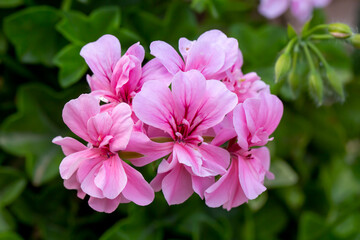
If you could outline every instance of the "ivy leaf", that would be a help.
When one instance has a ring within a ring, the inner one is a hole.
[[[62,121],[61,112],[64,105],[73,91],[60,94],[56,93],[44,86],[40,85],[25,85],[20,88],[17,95],[17,104],[18,112],[8,117],[3,123],[0,128],[0,146],[6,151],[14,155],[26,157],[26,171],[35,186],[40,185],[58,175],[58,167],[63,155],[60,148],[50,142],[53,138],[64,133],[66,128]]]
[[[53,58],[55,55],[61,48],[63,44],[63,40],[60,34],[55,29],[55,25],[60,19],[60,14],[56,9],[46,6],[38,6],[36,7],[31,7],[17,12],[9,16],[4,19],[4,30],[5,34],[11,43],[15,46],[16,54],[21,61],[25,63],[41,63],[48,66],[53,66]]]
[[[14,201],[21,193],[24,189],[26,184],[26,180],[24,176],[19,172],[15,169],[3,167],[0,167],[0,207],[6,206],[7,205]]]
[[[60,69],[58,78],[61,86],[65,88],[70,86],[78,81],[86,72],[88,68],[84,60],[80,55],[81,47],[76,45],[70,44],[61,50],[56,56],[54,60],[55,65],[57,65]]]
[[[116,7],[105,7],[94,10],[89,17],[78,11],[73,11],[65,12],[63,20],[55,28],[66,38],[71,42],[75,43],[81,46],[89,42],[95,41],[100,37],[105,34],[112,34],[119,28],[120,22],[120,9]]]

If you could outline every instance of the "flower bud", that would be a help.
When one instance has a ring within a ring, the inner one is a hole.
[[[313,71],[310,72],[308,80],[309,81],[309,85],[310,93],[314,96],[318,103],[318,105],[320,105],[322,104],[323,96],[323,83],[320,75],[318,71],[313,70]]]
[[[352,35],[352,31],[350,27],[348,25],[341,23],[333,23],[328,25],[328,30],[331,35],[336,38],[345,39],[351,36]]]
[[[326,74],[330,85],[332,88],[341,98],[342,100],[344,97],[343,86],[341,80],[339,79],[337,74],[333,68],[329,67],[326,70]]]
[[[360,49],[360,34],[355,34],[349,39],[353,46],[359,49]]]
[[[280,55],[280,56],[277,60],[275,66],[275,82],[277,82],[281,80],[282,78],[286,76],[289,71],[291,67],[291,56],[289,53],[285,52],[284,53]]]

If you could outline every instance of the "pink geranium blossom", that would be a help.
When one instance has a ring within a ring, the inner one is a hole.
[[[227,151],[219,147],[204,142],[203,133],[223,120],[224,116],[234,108],[237,102],[236,95],[227,90],[224,84],[215,80],[206,80],[199,71],[193,70],[184,73],[180,72],[175,75],[172,81],[172,91],[165,84],[158,81],[150,81],[144,84],[143,88],[135,97],[133,103],[133,109],[136,115],[141,121],[150,126],[161,130],[163,137],[169,138],[170,142],[164,143],[168,151],[163,152],[171,155],[160,163],[158,170],[158,174],[151,183],[155,190],[162,190],[166,199],[169,204],[178,204],[183,202],[195,191],[201,198],[207,187],[214,183],[214,176],[225,173],[229,163],[230,157]],[[151,152],[148,150],[148,161],[155,160],[155,157],[151,158]]]
[[[131,104],[132,99],[135,95],[140,90],[143,83],[149,80],[162,80],[166,81],[169,79],[169,75],[166,70],[158,60],[153,60],[149,62],[143,67],[141,65],[144,58],[144,49],[138,42],[130,47],[122,57],[121,54],[121,46],[119,40],[115,37],[111,35],[104,35],[94,42],[87,44],[81,50],[80,54],[85,60],[93,73],[93,76],[87,76],[88,81],[93,95],[100,97],[104,101],[113,103],[124,102]]]
[[[310,18],[314,8],[322,8],[328,5],[332,0],[261,0],[259,7],[259,12],[266,17],[270,19],[276,18],[281,15],[290,7],[291,12],[300,22],[304,22]]]
[[[252,146],[262,146],[266,144],[270,140],[269,137],[274,131],[278,125],[282,116],[283,112],[283,105],[281,101],[274,95],[265,92],[261,92],[258,98],[250,98],[245,100],[244,102],[237,105],[233,112],[233,120],[234,128],[237,134],[238,143],[241,148],[246,149]]]
[[[78,190],[78,196],[83,199],[86,194],[90,195],[89,204],[93,209],[102,212],[111,212],[115,210],[120,202],[127,202],[132,201],[140,205],[146,205],[152,202],[154,197],[154,193],[151,187],[145,180],[140,173],[119,158],[117,152],[123,150],[128,144],[133,125],[131,117],[132,112],[128,104],[121,103],[109,111],[102,111],[98,100],[94,97],[87,94],[82,94],[78,99],[72,100],[65,105],[63,112],[63,119],[67,126],[76,134],[83,139],[88,142],[87,147],[71,137],[56,137],[53,142],[61,146],[66,157],[62,161],[60,165],[60,174],[64,181],[65,187]]]
[[[270,162],[270,155],[268,149],[265,147],[243,151],[237,144],[233,144],[228,148],[232,157],[230,166],[227,172],[215,183],[206,190],[205,193],[206,204],[211,207],[217,207],[222,206],[226,209],[229,210],[242,204],[249,200],[257,198],[260,194],[266,190],[266,187],[263,185],[265,176],[269,178],[273,178],[273,174],[269,172]]]
[[[194,69],[200,71],[206,79],[220,79],[226,76],[225,72],[234,65],[237,57],[238,49],[238,43],[236,39],[232,38],[228,38],[225,34],[218,30],[213,30],[203,33],[197,40],[191,41],[183,37],[179,41],[179,48],[182,58],[180,56],[173,47],[162,41],[153,41],[150,46],[151,54],[155,56],[157,60],[163,64],[170,74],[174,75],[178,72],[181,71],[185,72]]]

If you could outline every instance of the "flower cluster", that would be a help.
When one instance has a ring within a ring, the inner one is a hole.
[[[308,20],[311,16],[314,8],[322,8],[327,6],[332,0],[261,0],[259,7],[259,12],[267,18],[271,19],[276,18],[285,13],[288,8],[290,8],[292,15],[300,22],[304,22]]]
[[[53,142],[61,146],[66,156],[60,164],[60,173],[66,188],[77,190],[78,197],[83,198],[89,194],[89,205],[95,210],[108,213],[114,211],[120,203],[131,201],[139,205],[148,205],[154,200],[154,191],[162,191],[169,205],[183,203],[195,192],[211,207],[222,206],[228,210],[256,197],[266,189],[263,183],[265,177],[274,178],[269,171],[270,161],[269,150],[264,146],[279,123],[283,112],[282,102],[275,96],[270,93],[269,87],[254,73],[243,74],[241,70],[243,59],[236,40],[228,37],[219,30],[212,30],[202,34],[197,40],[191,41],[185,38],[179,40],[180,56],[174,48],[162,41],[156,41],[150,44],[151,54],[155,57],[143,66],[144,48],[138,43],[134,44],[121,57],[121,47],[118,39],[111,35],[104,35],[95,42],[90,43],[83,47],[80,53],[94,74],[86,77],[92,91],[66,103],[63,112],[64,122],[75,134],[87,142],[86,146],[71,137],[56,137]],[[141,167],[158,160],[160,162],[157,169],[157,174],[149,184],[133,166]]]

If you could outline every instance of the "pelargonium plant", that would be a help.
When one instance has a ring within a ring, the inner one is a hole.
[[[69,189],[76,189],[79,199],[89,195],[89,205],[97,211],[110,213],[114,211],[120,203],[133,202],[139,205],[148,205],[154,200],[154,191],[162,191],[169,205],[180,204],[187,200],[194,192],[210,207],[223,207],[229,210],[257,197],[266,190],[263,178],[273,179],[273,174],[269,171],[270,163],[270,153],[266,145],[280,121],[283,111],[283,106],[279,98],[271,94],[269,88],[255,72],[244,74],[241,69],[243,61],[237,40],[228,37],[219,30],[212,30],[202,34],[197,40],[191,41],[185,38],[179,39],[179,49],[181,56],[167,43],[160,41],[153,42],[150,46],[151,54],[156,57],[144,64],[144,48],[138,43],[132,45],[121,57],[121,46],[117,38],[111,35],[104,35],[96,41],[85,45],[80,52],[94,75],[87,77],[91,92],[68,102],[63,109],[63,120],[70,130],[87,143],[86,145],[70,137],[56,137],[53,142],[61,146],[65,156],[60,165],[60,174],[64,181],[64,186]],[[158,161],[157,174],[149,184],[137,169],[155,161]]]

